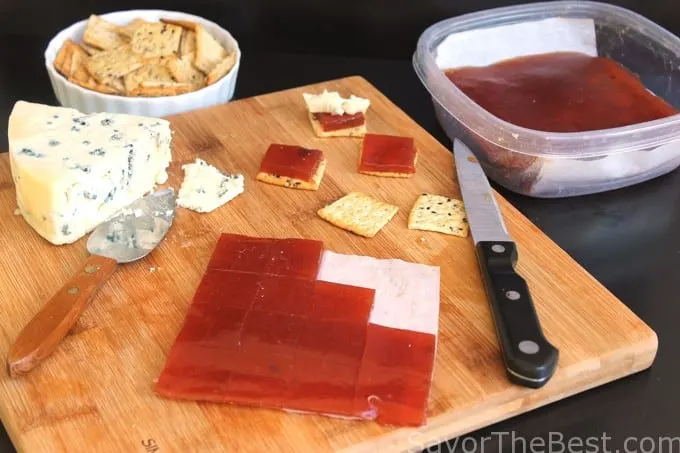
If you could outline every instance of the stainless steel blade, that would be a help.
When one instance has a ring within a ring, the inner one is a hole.
[[[139,199],[120,211],[109,220],[96,228],[87,240],[87,248],[90,253],[114,259],[119,263],[125,263],[141,259],[152,251],[160,242],[164,238],[173,222],[176,205],[176,198],[173,189],[165,189],[148,195]]]
[[[484,241],[511,241],[503,220],[491,187],[485,174],[476,157],[462,141],[455,139],[453,149],[456,171],[472,237],[475,244]]]

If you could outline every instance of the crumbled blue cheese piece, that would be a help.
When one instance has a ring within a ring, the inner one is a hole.
[[[166,170],[171,161],[171,133],[169,122],[161,119],[122,114],[103,113],[85,114],[70,108],[56,107],[20,101],[15,104],[9,120],[8,134],[10,161],[19,210],[26,221],[37,233],[55,245],[73,243],[140,197],[153,190],[155,185],[167,179]]]
[[[210,212],[230,201],[240,194],[244,192],[244,176],[240,174],[226,174],[202,160],[197,158],[193,163],[182,165],[185,176],[178,193],[177,205],[189,209],[202,213]]]
[[[324,90],[321,94],[315,94],[303,93],[303,97],[305,101],[307,108],[310,113],[328,113],[340,115],[345,114],[352,115],[360,112],[365,114],[370,105],[370,100],[351,95],[349,99],[342,98],[338,92],[331,92]]]

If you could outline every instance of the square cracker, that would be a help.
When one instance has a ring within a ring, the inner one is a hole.
[[[107,85],[102,84],[98,83],[95,79],[90,77],[88,80],[83,80],[72,78],[68,80],[76,84],[83,88],[99,92],[105,94],[116,94],[115,90]]]
[[[106,85],[110,88],[114,90],[116,94],[125,94],[124,78],[116,78],[108,81]]]
[[[66,39],[55,57],[53,64],[56,70],[64,76],[68,78],[72,73],[74,68],[72,68],[75,55],[79,53],[79,49],[84,52],[84,50],[76,43],[70,39]]]
[[[151,22],[145,20],[140,18],[137,18],[129,23],[123,26],[119,26],[118,32],[123,35],[130,39],[132,38],[135,32],[140,26]]]
[[[94,55],[98,53],[102,52],[102,49],[97,48],[82,42],[81,46],[86,52],[89,55]]]
[[[256,179],[262,182],[283,187],[306,190],[318,190],[327,165],[327,159],[323,157],[315,173],[312,178],[312,181],[305,181],[293,178],[261,172],[256,175]]]
[[[136,89],[128,93],[131,96],[153,97],[174,96],[187,93],[191,91],[192,85],[187,83],[169,82],[147,81],[143,81]]]
[[[398,207],[380,201],[358,192],[351,192],[343,197],[317,211],[317,213],[321,218],[338,227],[364,237],[374,237],[394,216],[398,212]]]
[[[180,26],[189,30],[195,31],[195,30],[198,25],[196,22],[185,20],[179,20],[164,18],[160,18],[161,22],[175,25]]]
[[[132,51],[146,58],[151,58],[170,55],[178,51],[183,28],[175,25],[163,23],[145,23],[136,28],[132,37],[130,44]]]
[[[169,70],[165,65],[157,64],[145,64],[145,65],[129,73],[124,76],[124,86],[126,92],[131,92],[138,88],[143,82],[163,82],[170,83],[175,82]]]
[[[191,54],[193,59],[195,58],[196,44],[196,33],[192,30],[184,30],[180,41],[179,54],[181,57]]]
[[[227,54],[227,52],[224,48],[204,27],[197,25],[195,29],[196,37],[196,51],[194,65],[207,75],[211,73],[217,66],[217,65],[223,61]]]
[[[76,44],[72,48],[68,74],[64,74],[71,82],[80,84],[88,82],[91,78],[85,66],[85,64],[89,56],[86,51]]]
[[[218,63],[208,75],[206,80],[207,85],[211,85],[215,83],[224,77],[231,69],[235,65],[236,59],[236,52],[232,51],[225,59]]]
[[[193,66],[194,53],[191,53],[180,58],[173,56],[167,61],[167,67],[176,81],[183,83],[191,83],[196,89],[201,88],[206,85],[206,75]]]
[[[456,199],[443,196],[424,193],[418,197],[409,214],[408,229],[431,231],[462,237],[467,237],[469,230],[469,225],[467,221],[467,215],[462,201]]]
[[[121,77],[141,67],[144,63],[143,59],[140,55],[133,52],[128,45],[124,45],[117,48],[99,53],[90,57],[86,63],[86,67],[89,73],[100,83],[107,83],[109,80]]]
[[[83,36],[83,41],[90,46],[104,50],[108,50],[116,48],[128,42],[128,38],[121,34],[118,26],[96,15],[93,14],[89,17],[86,29]]]

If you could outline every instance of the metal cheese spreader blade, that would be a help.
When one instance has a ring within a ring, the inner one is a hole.
[[[466,145],[456,138],[454,144],[454,151],[455,165],[472,237],[475,244],[486,241],[510,241],[510,239],[488,180],[477,159]]]
[[[111,219],[97,227],[90,236],[87,242],[87,249],[90,254],[108,257],[115,260],[119,263],[125,263],[137,260],[149,254],[165,236],[172,224],[175,215],[176,201],[175,192],[171,189],[166,189],[148,195],[137,200],[127,207],[123,209]]]

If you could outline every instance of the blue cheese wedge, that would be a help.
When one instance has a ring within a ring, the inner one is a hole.
[[[177,205],[197,212],[204,213],[210,212],[230,201],[240,194],[244,192],[244,176],[240,174],[225,174],[213,166],[200,159],[196,159],[193,163],[182,165],[185,177],[178,192]]]
[[[169,122],[161,119],[122,114],[102,113],[84,114],[74,109],[18,101],[10,114],[8,132],[10,165],[16,190],[17,204],[22,216],[35,231],[48,241],[56,245],[72,243],[81,238],[135,200],[154,190],[156,184],[163,184],[167,179],[166,170],[172,160],[171,147],[172,135]]]

